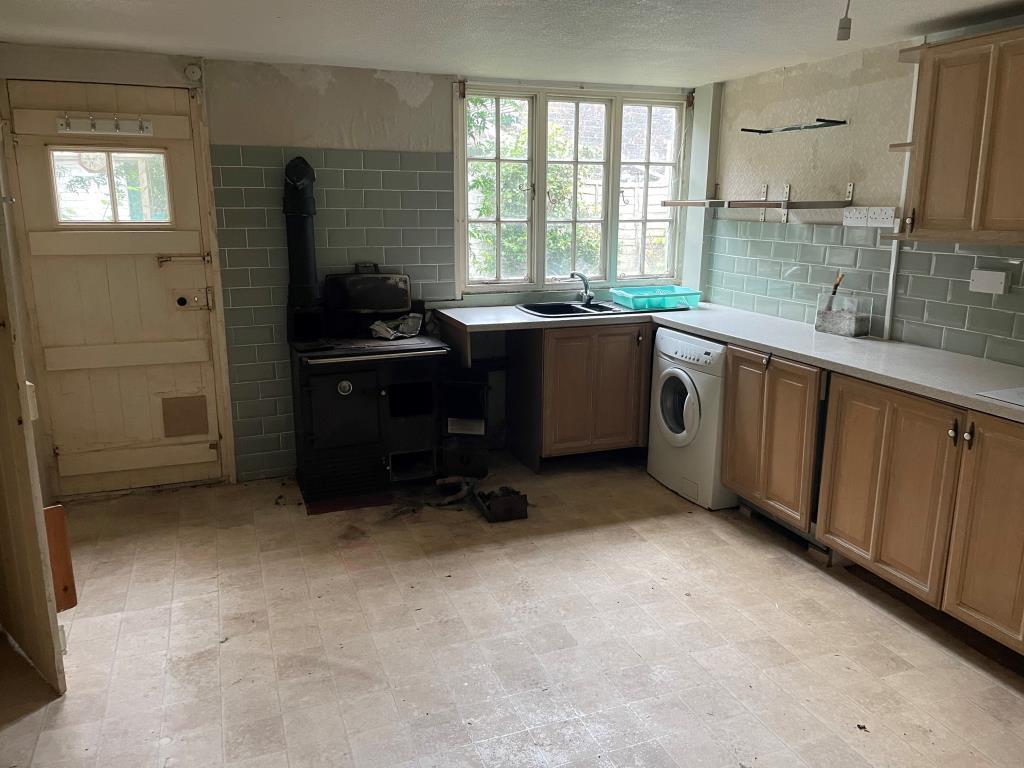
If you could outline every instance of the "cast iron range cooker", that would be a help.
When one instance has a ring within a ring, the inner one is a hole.
[[[394,482],[435,476],[440,426],[439,412],[441,369],[449,349],[441,340],[422,335],[404,339],[387,340],[372,338],[368,327],[377,320],[392,320],[411,311],[423,312],[423,302],[412,302],[408,275],[377,273],[376,268],[358,269],[354,273],[326,275],[322,297],[317,276],[313,235],[315,172],[303,158],[295,158],[286,165],[284,203],[288,240],[290,280],[288,318],[294,410],[298,484],[306,500],[374,492]]]

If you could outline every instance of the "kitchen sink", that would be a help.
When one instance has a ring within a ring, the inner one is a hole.
[[[518,309],[527,313],[544,317],[554,317],[578,315],[589,315],[606,313],[615,314],[632,314],[638,312],[609,302],[593,302],[589,305],[585,305],[581,302],[543,302],[516,305]]]

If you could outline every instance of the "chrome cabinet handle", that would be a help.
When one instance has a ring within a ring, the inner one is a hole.
[[[954,419],[953,425],[947,432],[948,437],[950,438],[955,448],[956,444],[957,446],[959,435],[959,427],[958,420]]]
[[[337,384],[337,390],[340,396],[346,396],[350,395],[353,391],[353,387],[352,383],[348,380],[343,380]]]

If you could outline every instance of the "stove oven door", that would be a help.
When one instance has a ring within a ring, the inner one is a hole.
[[[312,443],[318,449],[365,444],[378,444],[381,439],[380,412],[381,390],[376,369],[366,370],[342,370],[324,374],[311,375],[308,382]]]

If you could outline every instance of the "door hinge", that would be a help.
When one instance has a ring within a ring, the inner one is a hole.
[[[55,445],[54,444],[52,451],[52,452],[55,457],[59,457],[60,455],[60,451],[59,446]]]
[[[206,296],[206,309],[211,312],[214,308],[214,293],[213,288],[208,286],[205,290]]]

